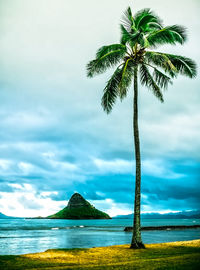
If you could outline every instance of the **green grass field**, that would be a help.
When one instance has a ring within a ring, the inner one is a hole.
[[[190,270],[195,269],[200,269],[200,240],[193,240],[195,241],[190,241],[156,244],[148,244],[144,250],[135,250],[129,249],[129,245],[124,245],[104,247],[85,249],[70,249],[48,250],[46,252],[16,256],[12,255],[0,256],[0,269],[5,270],[10,269],[14,270],[23,269],[44,269],[49,270],[72,269],[81,270],[92,269],[99,270],[103,269],[108,270],[122,270],[145,269],[143,270],[162,269],[186,269]]]

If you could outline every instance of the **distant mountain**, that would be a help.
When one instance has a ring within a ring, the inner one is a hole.
[[[192,218],[196,219],[200,219],[200,210],[195,210],[191,211],[182,211],[175,213],[171,212],[171,213],[162,214],[156,213],[147,213],[141,214],[141,218],[146,219],[188,219]],[[130,215],[119,215],[112,218],[116,219],[133,219],[133,214],[128,214]]]
[[[0,219],[17,219],[17,217],[15,217],[7,216],[0,212]]]
[[[9,218],[9,217],[0,212],[0,219],[4,219]]]
[[[58,212],[54,214],[47,217],[47,218],[52,219],[110,219],[110,216],[107,214],[97,209],[93,206],[87,201],[78,193],[74,193],[76,194],[73,194],[69,201],[67,206],[65,208]]]

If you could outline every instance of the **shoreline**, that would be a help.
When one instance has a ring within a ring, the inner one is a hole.
[[[44,252],[21,255],[0,255],[0,264],[4,270],[41,269],[52,269],[57,270],[66,269],[87,270],[91,269],[100,270],[122,270],[144,269],[147,270],[160,269],[164,270],[171,269],[199,269],[200,263],[200,239],[195,240],[156,244],[147,244],[145,249],[129,249],[130,245],[119,245],[104,247],[99,247],[79,249],[50,249]]]
[[[194,225],[170,225],[166,226],[168,225],[158,226],[149,226],[141,227],[142,232],[143,231],[160,230],[177,230],[192,229],[196,229],[200,228],[200,224],[196,224]],[[134,227],[125,227],[124,230],[126,232],[132,232],[133,228]]]

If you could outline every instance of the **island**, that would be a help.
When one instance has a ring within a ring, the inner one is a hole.
[[[52,219],[111,219],[111,217],[107,214],[97,209],[93,206],[78,193],[74,193],[70,199],[67,206],[63,209],[60,211],[54,214],[47,217],[45,218]]]

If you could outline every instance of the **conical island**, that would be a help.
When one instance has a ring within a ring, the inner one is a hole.
[[[47,217],[47,218],[54,219],[111,219],[109,215],[97,209],[93,206],[78,193],[74,193],[76,194],[73,194],[69,201],[67,206],[65,208],[58,212],[54,214]]]

